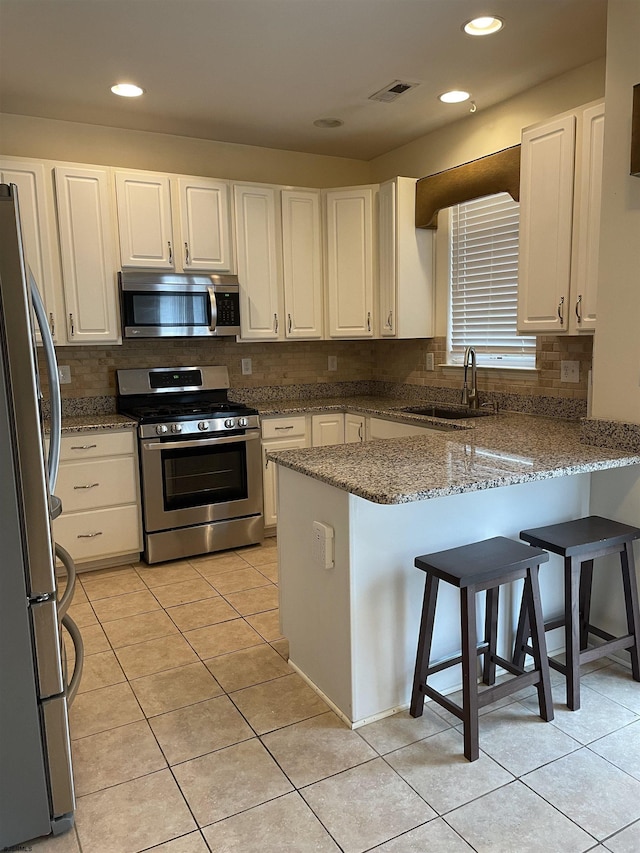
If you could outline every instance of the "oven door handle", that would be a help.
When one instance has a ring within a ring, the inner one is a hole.
[[[217,324],[217,303],[216,298],[215,291],[214,287],[210,286],[207,288],[209,296],[210,307],[211,315],[211,319],[209,327],[210,331],[215,331]]]
[[[185,449],[252,441],[259,440],[260,436],[258,431],[237,436],[226,436],[218,438],[202,439],[197,439],[193,441],[169,441],[155,440],[148,442],[143,442],[141,447],[145,450],[154,450]]]

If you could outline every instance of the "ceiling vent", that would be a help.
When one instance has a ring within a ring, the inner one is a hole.
[[[419,83],[412,83],[404,81],[396,80],[393,82],[369,97],[369,99],[384,102],[389,102],[394,101],[409,90],[416,87]]]

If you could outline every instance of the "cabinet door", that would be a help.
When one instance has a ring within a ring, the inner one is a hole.
[[[527,334],[567,331],[569,318],[569,287],[571,267],[575,133],[575,116],[571,115],[525,131],[522,138],[521,159],[518,307],[518,331]]]
[[[323,333],[322,313],[323,309],[322,290],[322,277],[320,191],[296,191],[282,190],[283,272],[287,338],[319,339]]]
[[[267,453],[273,450],[282,450],[303,448],[307,446],[307,436],[270,442],[263,442],[263,502],[264,524],[266,528],[276,525],[277,521],[277,468],[276,464],[267,460]]]
[[[59,320],[55,296],[55,284],[51,251],[53,246],[47,210],[47,179],[44,165],[38,163],[30,164],[23,161],[4,160],[0,161],[0,178],[2,182],[15,184],[18,189],[18,199],[24,248],[27,262],[32,271],[47,311],[51,332],[56,343],[59,330]]]
[[[56,198],[66,314],[67,343],[103,342],[107,343],[120,342],[114,239],[109,201],[109,177],[107,171],[70,167],[55,167]]]
[[[345,416],[345,443],[361,443],[365,441],[366,423],[366,418],[363,416],[347,413]]]
[[[284,336],[280,313],[280,267],[279,248],[280,233],[277,227],[276,202],[276,189],[272,187],[257,187],[246,185],[234,185],[234,192],[238,274],[240,287],[241,339],[246,340],[278,340]]]
[[[397,276],[396,271],[396,188],[394,182],[388,182],[381,185],[378,198],[379,210],[379,236],[378,240],[379,252],[379,312],[380,333],[381,337],[394,337],[396,333],[397,312],[396,295]]]
[[[180,178],[178,184],[181,229],[180,252],[183,271],[198,270],[229,272],[233,270],[233,257],[231,235],[229,201],[229,186],[227,182],[202,179]]]
[[[430,428],[425,427],[415,426],[408,424],[377,418],[369,418],[369,439],[405,437],[422,434]]]
[[[341,413],[327,413],[327,414],[312,415],[312,447],[336,445],[344,443],[344,415]]]
[[[172,230],[169,177],[141,173],[115,172],[121,262],[123,267],[165,269],[174,269],[174,254]]]
[[[327,272],[329,307],[329,333],[331,337],[356,338],[373,336],[373,215],[374,187],[359,187],[346,190],[331,190],[326,192],[327,210]]]
[[[591,331],[595,329],[598,273],[600,218],[603,160],[604,116],[604,103],[585,110],[582,118],[576,177],[576,192],[574,222],[574,252],[572,272],[573,293],[570,311],[572,331]]]

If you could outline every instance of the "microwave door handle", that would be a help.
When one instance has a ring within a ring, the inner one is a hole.
[[[215,291],[214,287],[210,286],[207,289],[209,294],[209,298],[211,318],[209,328],[212,332],[216,330],[217,322],[217,305]]]

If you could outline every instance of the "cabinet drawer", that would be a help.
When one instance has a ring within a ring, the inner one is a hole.
[[[262,421],[262,436],[265,439],[282,438],[288,438],[294,436],[304,436],[306,433],[306,417],[302,415],[292,417],[268,419]]]
[[[62,502],[63,512],[72,512],[110,506],[133,503],[137,502],[136,473],[133,456],[119,456],[112,459],[103,459],[72,462],[63,462],[60,467],[56,489],[56,493]]]
[[[62,436],[60,457],[61,461],[71,461],[79,459],[114,456],[134,453],[135,441],[135,434],[133,430],[105,432],[94,432]]]
[[[74,561],[79,562],[100,559],[121,554],[137,553],[141,550],[139,515],[137,504],[127,506],[74,513],[63,514],[54,522],[53,529],[55,541],[69,551]]]

